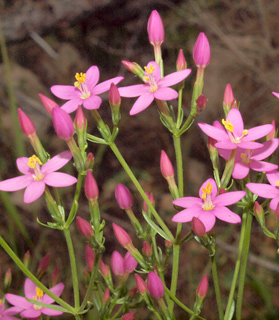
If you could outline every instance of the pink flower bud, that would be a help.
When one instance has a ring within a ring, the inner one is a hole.
[[[78,130],[83,130],[87,125],[87,119],[86,119],[83,111],[81,106],[78,106],[78,107],[75,118],[75,126],[77,129]]]
[[[273,129],[268,133],[267,138],[269,140],[274,139],[272,138],[276,138],[277,134],[276,133],[276,127],[275,120],[272,120],[272,123],[271,123],[273,127]]]
[[[201,220],[195,217],[193,217],[192,220],[192,228],[194,232],[198,237],[202,236],[206,233],[206,229],[204,225]]]
[[[29,267],[30,259],[30,252],[28,249],[24,255],[23,260],[24,265],[28,268]]]
[[[84,237],[88,238],[92,236],[93,232],[92,228],[89,222],[82,218],[78,216],[77,215],[76,220],[77,226],[79,230]]]
[[[128,293],[128,296],[131,298],[135,298],[138,290],[137,287],[134,287],[130,289]]]
[[[198,286],[197,290],[197,294],[201,297],[205,297],[208,291],[209,284],[208,283],[208,279],[207,275],[204,275]]]
[[[124,271],[130,273],[134,271],[137,266],[138,262],[134,259],[130,252],[127,252],[124,257]]]
[[[92,249],[89,245],[86,245],[85,252],[85,257],[87,266],[90,272],[91,270],[92,272],[94,265],[95,255],[93,250]]]
[[[110,275],[110,271],[107,265],[101,260],[100,263],[100,269],[102,273],[104,276],[104,277],[108,277]]]
[[[104,304],[109,301],[110,297],[110,292],[109,288],[107,288],[104,293],[103,298],[103,302]]]
[[[130,312],[128,313],[127,313],[121,317],[121,320],[133,320],[134,318],[135,312]]]
[[[58,137],[62,139],[67,140],[71,139],[75,131],[72,119],[71,118],[67,112],[60,108],[55,108],[52,110],[53,122],[54,128]]]
[[[155,272],[151,271],[152,272],[149,272],[147,279],[147,284],[148,292],[156,299],[163,297],[165,292],[164,285],[161,279],[160,278]]]
[[[23,133],[27,136],[33,135],[35,132],[36,134],[36,130],[34,125],[30,118],[19,108],[18,107],[18,112],[19,124],[21,129]]]
[[[187,63],[182,49],[180,49],[179,52],[178,57],[176,63],[176,67],[177,71],[179,71],[183,70],[187,68]]]
[[[163,176],[166,179],[172,176],[174,176],[174,169],[172,164],[169,158],[165,152],[165,151],[162,150],[161,152],[160,165],[160,169]]]
[[[50,282],[51,286],[53,286],[57,284],[58,274],[58,267],[56,266],[53,271],[50,277]]]
[[[164,40],[164,26],[161,18],[159,14],[156,10],[153,10],[149,18],[147,26],[147,30],[150,42],[153,46],[158,45],[160,46],[161,44]]]
[[[147,192],[146,195],[150,201],[153,206],[154,206],[155,202],[154,200],[154,196],[153,193],[150,193],[150,196]],[[145,201],[144,200],[143,208],[144,206],[144,211],[147,212],[147,205]]]
[[[227,193],[227,191],[225,189],[221,188],[219,190],[219,195]]]
[[[201,114],[205,108],[207,103],[207,101],[206,97],[202,94],[196,99],[197,109],[198,114]]]
[[[38,267],[38,273],[45,272],[47,269],[49,265],[50,259],[50,253],[49,253],[45,255],[41,260]]]
[[[92,171],[94,164],[94,157],[93,153],[89,152],[91,153],[88,153],[85,165],[86,169],[89,170],[91,169]]]
[[[225,90],[224,94],[224,98],[223,100],[225,105],[227,106],[231,106],[235,99],[234,96],[232,88],[230,84],[227,84]]]
[[[143,247],[142,251],[145,256],[150,257],[151,257],[152,253],[152,249],[150,245],[149,246],[148,242],[144,241],[143,246]]]
[[[114,233],[117,239],[121,246],[125,248],[133,243],[130,237],[126,231],[119,226],[117,224],[113,223],[113,227]]]
[[[3,282],[4,284],[4,289],[8,289],[10,287],[12,279],[12,275],[11,268],[9,268],[5,274]]]
[[[193,58],[197,67],[205,67],[209,64],[210,60],[210,54],[211,56],[210,50],[210,46],[207,38],[205,34],[203,32],[199,34],[199,35],[194,46],[193,53]]]
[[[95,179],[92,174],[90,170],[87,170],[86,178],[85,183],[85,194],[89,201],[90,200],[94,200],[98,198],[99,194],[99,190]]]
[[[115,197],[120,208],[125,210],[130,208],[133,204],[133,199],[131,194],[128,188],[122,184],[118,184],[115,190]]]
[[[122,63],[128,70],[141,78],[144,76],[144,71],[137,63],[133,62],[131,62],[123,60]]]
[[[55,102],[49,98],[43,95],[44,94],[39,94],[39,96],[47,112],[52,116],[52,112],[53,108],[59,108],[59,105]]]
[[[140,294],[143,295],[147,292],[147,285],[144,280],[143,280],[139,274],[135,273],[135,277],[137,288]]]
[[[119,107],[120,103],[121,103],[121,99],[118,88],[117,87],[114,83],[111,83],[110,89],[109,92],[109,102],[111,106],[115,107]]]
[[[174,245],[173,244],[171,241],[167,240],[165,240],[165,247],[169,249],[170,248]]]
[[[112,254],[111,261],[111,268],[114,275],[118,276],[122,276],[124,273],[124,262],[123,258],[119,252],[115,250]]]

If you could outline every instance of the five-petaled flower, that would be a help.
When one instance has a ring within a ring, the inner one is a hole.
[[[0,182],[0,191],[17,191],[26,188],[24,195],[24,203],[30,203],[36,200],[44,193],[46,185],[54,187],[64,187],[73,185],[77,182],[76,178],[64,173],[54,171],[58,170],[68,163],[72,157],[71,151],[65,151],[57,155],[41,166],[41,162],[39,158],[34,155],[31,158],[23,157],[17,159],[17,164],[18,170],[24,175],[6,180]]]
[[[260,143],[254,141],[267,135],[272,129],[272,125],[268,124],[255,127],[248,130],[244,128],[243,120],[240,111],[234,108],[229,111],[226,119],[222,120],[223,128],[220,122],[218,126],[214,126],[204,123],[198,123],[198,124],[202,131],[210,137],[216,140],[215,147],[217,148],[226,149],[230,150],[238,148],[249,149],[258,149],[264,146]]]
[[[16,307],[21,308],[20,316],[23,318],[36,318],[43,314],[50,316],[61,315],[63,312],[36,305],[26,300],[26,298],[47,304],[51,304],[55,301],[47,295],[28,278],[25,281],[24,288],[25,298],[14,294],[6,294],[5,297],[8,302]],[[64,283],[59,283],[49,290],[58,297],[59,297],[64,289]]]
[[[152,103],[154,99],[162,100],[166,101],[176,99],[178,95],[177,91],[168,87],[178,83],[185,79],[191,72],[191,70],[187,69],[175,72],[172,73],[162,78],[161,77],[161,71],[159,65],[154,61],[150,61],[145,68],[145,73],[143,79],[146,84],[141,84],[124,87],[119,88],[119,92],[121,96],[126,97],[139,97],[136,101],[132,107],[130,111],[130,115],[134,115],[144,110]]]
[[[77,109],[79,105],[83,105],[85,108],[90,110],[97,109],[100,107],[102,100],[98,95],[105,92],[109,90],[112,83],[117,84],[124,79],[121,77],[116,77],[108,80],[101,83],[97,84],[99,80],[99,70],[97,66],[92,66],[84,73],[76,73],[75,78],[74,86],[62,85],[55,85],[51,87],[52,93],[59,98],[69,101],[62,105],[62,109],[69,113],[73,112]]]
[[[14,307],[6,309],[5,310],[5,306],[1,298],[0,301],[0,319],[3,320],[18,320],[18,318],[13,316],[14,315],[22,311],[22,308]]]
[[[206,232],[210,231],[213,227],[216,221],[216,217],[221,220],[230,223],[237,223],[241,222],[241,218],[236,214],[226,207],[227,206],[236,203],[244,197],[246,193],[245,191],[235,191],[217,195],[218,189],[215,180],[211,179],[207,179],[202,185],[199,191],[199,198],[195,197],[185,197],[174,200],[173,203],[174,204],[181,207],[186,208],[175,215],[172,219],[172,221],[177,222],[188,222],[192,221],[193,217],[198,218],[204,225],[206,229]]]

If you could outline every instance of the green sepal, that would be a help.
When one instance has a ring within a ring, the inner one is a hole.
[[[154,221],[152,221],[144,211],[142,213],[146,221],[152,228],[154,230],[159,234],[165,239],[171,242],[171,240],[160,227],[155,224]]]
[[[99,144],[103,144],[107,145],[108,144],[104,139],[94,136],[90,134],[87,134],[87,140],[91,142]]]

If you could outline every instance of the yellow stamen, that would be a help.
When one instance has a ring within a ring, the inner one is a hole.
[[[275,184],[278,188],[279,187],[279,180],[275,182]]]
[[[210,183],[208,183],[206,187],[202,188],[203,193],[202,195],[202,199],[205,200],[206,198],[206,194],[211,194],[212,190],[212,184]]]
[[[145,82],[149,82],[149,77],[147,76],[143,76],[143,81]]]
[[[38,298],[39,298],[43,297],[44,293],[43,292],[39,287],[36,287],[36,293]]]
[[[36,163],[38,163],[40,165],[42,164],[39,158],[35,155],[34,155],[30,157],[28,161],[28,166],[33,169],[37,168],[36,167]]]
[[[150,74],[152,74],[155,69],[155,67],[151,64],[149,68],[147,68],[147,66],[144,67],[145,71]]]
[[[246,128],[244,131],[243,129],[242,136],[242,137],[247,135],[248,134],[248,130]]]
[[[226,120],[222,119],[222,123],[224,126],[228,131],[232,132],[234,131],[234,127],[230,121],[229,120],[229,119]],[[246,135],[248,133],[248,129],[247,131]]]
[[[33,296],[33,300],[37,301],[38,299],[38,297],[37,296]]]
[[[2,305],[2,301],[4,300],[0,299],[0,307]]]
[[[86,78],[86,74],[84,73],[76,73],[75,78],[78,82],[82,83],[85,82]]]

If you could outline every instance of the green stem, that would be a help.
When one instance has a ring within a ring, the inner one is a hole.
[[[238,249],[238,253],[235,267],[234,272],[234,274],[232,282],[228,301],[225,314],[224,320],[228,320],[229,318],[230,313],[236,286],[240,268],[241,259],[243,248],[246,231],[246,229],[247,213],[244,213],[242,217],[242,223],[240,237]]]
[[[235,158],[237,149],[233,149],[231,153],[230,158],[227,162],[221,179],[221,188],[226,188],[231,178],[231,176],[234,166]]]
[[[184,191],[184,184],[183,169],[183,165],[181,147],[181,141],[179,136],[173,135],[173,139],[176,157],[177,172],[178,180],[178,185],[180,196],[183,197]]]
[[[251,229],[253,216],[251,215],[253,214],[248,213],[246,224],[246,231],[244,237],[243,252],[242,257],[241,266],[238,283],[238,292],[236,308],[236,318],[237,320],[241,320],[242,303],[243,299],[244,287],[245,283],[246,271],[248,256],[250,244]]]
[[[125,171],[132,181],[140,194],[145,202],[152,213],[154,217],[165,233],[168,237],[171,242],[173,242],[174,238],[172,234],[168,228],[155,209],[146,195],[143,189],[123,157],[119,150],[114,142],[112,142],[108,144],[121,164]]]
[[[53,293],[39,281],[23,263],[17,256],[14,252],[2,237],[1,235],[0,238],[0,244],[2,247],[14,262],[26,276],[27,277],[39,287],[45,293],[49,296],[62,307],[63,307],[71,313],[74,314],[76,313],[74,308],[70,305],[60,298],[58,297]]]
[[[212,272],[214,285],[216,297],[218,309],[219,317],[220,320],[222,320],[224,319],[224,315],[222,302],[220,290],[218,276],[216,262],[215,253],[214,256],[211,257],[212,268]]]
[[[67,245],[69,254],[71,268],[73,287],[74,293],[75,309],[78,309],[80,305],[79,289],[78,280],[78,276],[76,262],[74,250],[72,241],[69,229],[67,228],[63,230]]]

